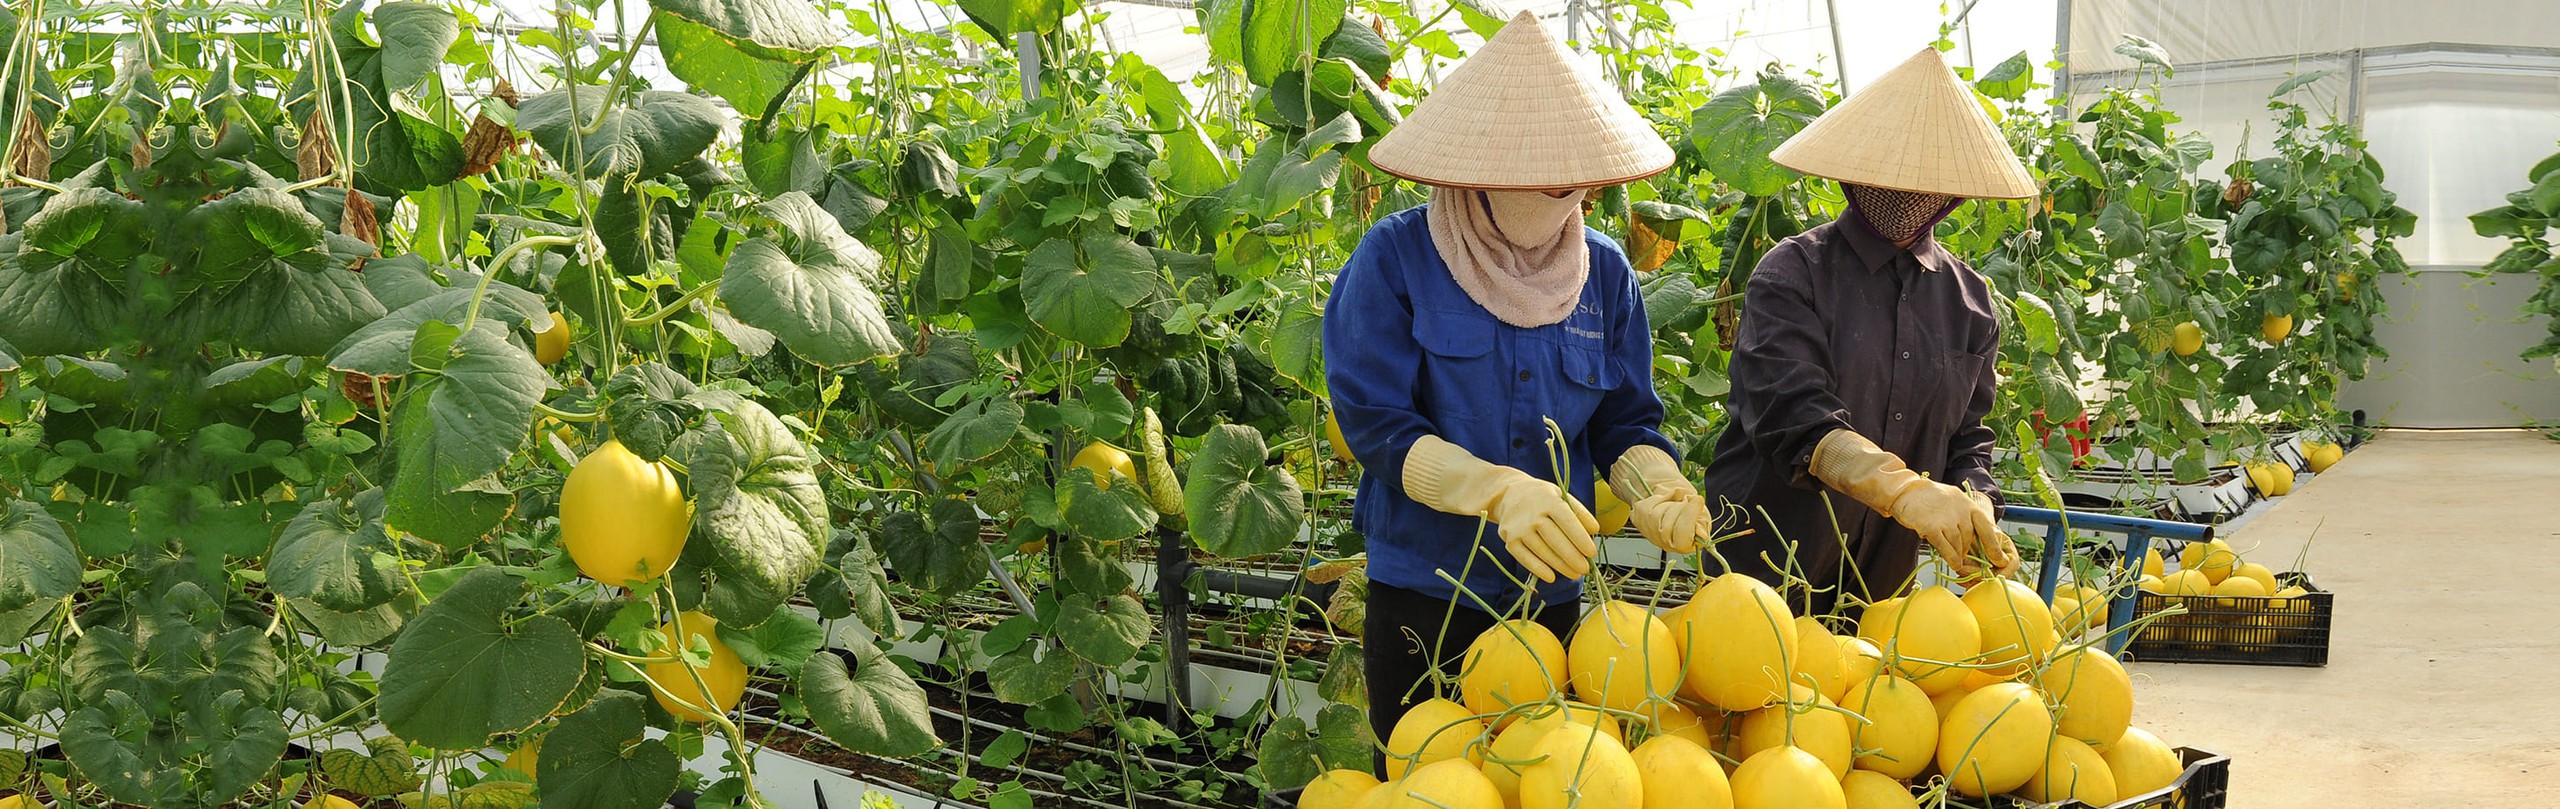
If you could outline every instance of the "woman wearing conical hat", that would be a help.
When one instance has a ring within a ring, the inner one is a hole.
[[[1527,611],[1562,640],[1577,619],[1580,582],[1595,554],[1594,470],[1604,468],[1641,534],[1669,551],[1689,553],[1709,521],[1706,502],[1678,472],[1671,445],[1657,430],[1664,411],[1651,383],[1651,337],[1633,270],[1617,243],[1582,224],[1582,200],[1592,190],[1642,179],[1670,167],[1675,155],[1645,121],[1530,14],[1522,13],[1455,70],[1370,155],[1377,169],[1433,188],[1428,205],[1388,216],[1375,225],[1340,272],[1326,310],[1324,345],[1332,401],[1348,444],[1363,465],[1353,523],[1366,537],[1370,586],[1364,651],[1372,721],[1382,741],[1408,706],[1433,695],[1419,687],[1434,659],[1453,675],[1464,647],[1506,613]],[[1549,447],[1548,419],[1562,429],[1561,446]]]
[[[1800,172],[1840,182],[1849,204],[1841,218],[1779,243],[1751,275],[1730,368],[1729,422],[1703,480],[1705,493],[1736,505],[1755,533],[1718,548],[1735,568],[1775,583],[1787,559],[1779,538],[1795,544],[1794,565],[1813,587],[1795,602],[1823,613],[1846,597],[1865,602],[1890,596],[1912,579],[1924,540],[1960,574],[2016,567],[2016,552],[1995,524],[1990,458],[1997,434],[1983,422],[1994,400],[1999,333],[1994,296],[1981,274],[1934,242],[1932,228],[1966,199],[2032,197],[2037,187],[1988,116],[1934,50],[1925,49],[1779,146],[1771,159]]]

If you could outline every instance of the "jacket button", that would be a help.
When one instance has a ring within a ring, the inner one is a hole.
[[[1530,372],[1524,370],[1518,373],[1518,379],[1525,382],[1531,380],[1532,376]]]
[[[1515,449],[1525,447],[1525,439],[1515,438],[1511,443]]]
[[[1596,374],[1586,374],[1586,384],[1596,385]]]

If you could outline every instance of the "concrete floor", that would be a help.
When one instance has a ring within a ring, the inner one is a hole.
[[[2552,628],[2560,607],[2560,445],[2532,432],[2498,432],[2387,432],[2229,536],[2246,558],[2284,572],[2307,542],[2312,546],[2305,567],[2320,586],[2337,594],[2329,667],[2319,669],[2167,664],[2135,664],[2136,723],[2173,744],[2221,752],[2233,758],[2231,807],[2560,807],[2560,642]]]

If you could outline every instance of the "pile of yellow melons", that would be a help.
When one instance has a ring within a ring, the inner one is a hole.
[[[1568,645],[1533,621],[1507,620],[1475,639],[1464,655],[1456,700],[1432,699],[1407,712],[1387,738],[1387,781],[1358,770],[1335,770],[1318,777],[1300,796],[1306,809],[1875,809],[1918,806],[1915,790],[1945,789],[1962,796],[2013,794],[2042,803],[2073,799],[2101,807],[2170,786],[2184,770],[2178,754],[2150,733],[2131,727],[2132,685],[2123,668],[2099,646],[2066,642],[2056,614],[2026,586],[2003,579],[1978,583],[1963,595],[1938,586],[1870,606],[1855,636],[1838,636],[1814,618],[1794,616],[1778,592],[1748,576],[1726,575],[1709,581],[1690,602],[1659,614],[1626,601],[1607,601],[1586,615]]]

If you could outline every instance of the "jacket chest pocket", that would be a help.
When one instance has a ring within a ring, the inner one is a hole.
[[[1623,375],[1611,356],[1599,346],[1570,344],[1550,348],[1555,358],[1554,371],[1557,381],[1548,387],[1552,405],[1549,413],[1571,433],[1579,433],[1606,394],[1623,384]]]
[[[1453,415],[1473,420],[1501,415],[1508,397],[1486,393],[1505,390],[1504,375],[1510,371],[1496,350],[1496,324],[1491,320],[1466,314],[1417,308],[1411,334],[1425,355],[1422,379],[1416,381],[1421,389],[1423,410],[1427,416]]]

